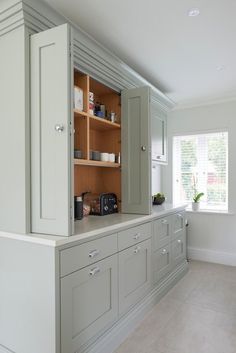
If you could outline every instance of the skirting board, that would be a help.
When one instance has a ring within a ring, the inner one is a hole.
[[[111,353],[115,351],[118,347],[128,336],[141,322],[150,309],[152,309],[169,290],[185,275],[188,270],[188,265],[187,261],[185,261],[180,265],[169,275],[156,287],[140,302],[108,330],[89,347],[82,352],[85,353]]]
[[[230,253],[222,252],[206,249],[188,247],[188,252],[187,250],[188,257],[189,259],[202,261],[220,264],[232,266],[236,266],[236,254]]]

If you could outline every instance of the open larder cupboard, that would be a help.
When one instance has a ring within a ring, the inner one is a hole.
[[[103,77],[97,73],[96,80],[89,74],[80,70],[79,59],[73,56],[73,32],[69,25],[65,24],[31,36],[31,170],[32,232],[68,236],[74,234],[74,196],[87,191],[98,193],[105,192],[113,192],[117,194],[120,212],[146,214],[151,213],[151,175],[150,107],[150,87],[143,87],[131,89],[116,90],[112,89],[103,83]],[[89,92],[93,92],[97,100],[103,102],[107,110],[107,114],[116,112],[116,122],[92,115],[89,109]],[[121,163],[117,158],[112,162],[93,160],[92,151],[98,151],[120,155]],[[74,86],[79,87],[83,92],[83,109],[74,109]],[[79,158],[74,158],[74,150],[80,150]]]

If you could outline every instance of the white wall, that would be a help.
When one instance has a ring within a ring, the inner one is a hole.
[[[235,214],[231,215],[207,214],[200,214],[188,213],[189,226],[188,233],[188,237],[189,255],[193,258],[208,261],[236,265],[236,105],[236,101],[224,103],[179,110],[176,110],[170,113],[168,123],[169,163],[167,167],[162,169],[162,181],[163,189],[169,200],[172,200],[172,136],[179,134],[202,132],[223,129],[227,129],[229,133],[229,210]]]

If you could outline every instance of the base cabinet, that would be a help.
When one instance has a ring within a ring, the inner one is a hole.
[[[61,353],[75,353],[80,351],[81,347],[93,337],[102,332],[117,319],[118,313],[118,273],[117,254],[116,254],[83,269],[73,273],[61,279]]]
[[[61,271],[61,353],[77,353],[90,352],[90,347],[96,345],[107,331],[126,318],[133,307],[138,308],[138,304],[146,296],[159,288],[158,286],[165,287],[165,279],[170,282],[168,275],[182,267],[186,258],[186,247],[185,214],[181,212],[163,217],[143,224],[120,231],[89,242],[62,250],[60,255]],[[92,253],[99,254],[96,261],[90,259]],[[91,352],[95,352],[93,347]]]
[[[153,283],[154,285],[159,281],[165,277],[173,269],[179,264],[186,259],[186,240],[185,217],[185,212],[181,212],[165,217],[161,218],[153,222],[152,249],[152,267]]]
[[[149,239],[138,244],[119,253],[119,314],[121,315],[125,313],[128,309],[134,305],[149,291],[151,284],[151,240]]]

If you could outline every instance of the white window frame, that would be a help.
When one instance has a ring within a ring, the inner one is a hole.
[[[227,189],[226,198],[226,208],[224,209],[218,209],[202,208],[200,211],[204,213],[227,213],[231,214],[231,212],[229,212],[229,133],[228,129],[224,128],[222,129],[207,130],[201,131],[194,131],[181,133],[177,133],[172,136],[172,199],[175,204],[181,202],[176,200],[175,199],[175,183],[176,175],[174,175],[174,173],[176,169],[175,164],[176,166],[176,158],[174,158],[174,138],[177,137],[191,136],[204,135],[218,133],[227,133],[227,145],[226,172],[226,176],[227,174],[226,183],[226,191]],[[187,206],[187,210],[191,210],[191,202],[187,201],[186,202]],[[180,167],[180,160],[178,164]],[[181,172],[180,169],[179,172]]]

